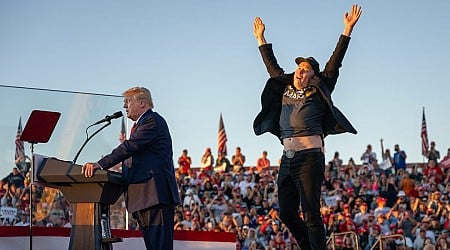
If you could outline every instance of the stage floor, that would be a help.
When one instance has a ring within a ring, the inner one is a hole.
[[[235,234],[229,233],[220,233],[196,231],[175,231],[174,238],[174,249],[185,250],[201,250],[205,249],[226,250],[236,249],[236,238]],[[32,232],[33,236],[32,249],[39,250],[55,250],[68,249],[70,237],[70,228],[33,227]],[[21,250],[30,249],[29,227],[7,226],[0,226],[0,249],[8,249]],[[112,233],[115,237],[123,238],[123,242],[113,243],[113,250],[145,249],[145,247],[141,232],[139,231],[115,230],[113,228]]]

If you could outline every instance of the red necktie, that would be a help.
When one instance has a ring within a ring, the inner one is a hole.
[[[137,124],[135,123],[137,122],[135,122],[132,127],[130,133],[130,137],[132,135],[135,130]]]

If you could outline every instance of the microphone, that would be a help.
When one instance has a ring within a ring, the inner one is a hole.
[[[89,126],[88,127],[86,130],[86,134],[87,138],[81,147],[78,151],[73,161],[72,162],[72,166],[75,165],[76,161],[78,158],[82,150],[90,139],[97,134],[103,129],[111,124],[110,120],[122,117],[123,115],[124,114],[120,111],[116,112],[110,116],[105,116],[105,118]],[[88,129],[93,126],[104,122],[108,122],[108,124],[104,125],[93,134],[90,136],[88,136]]]
[[[117,111],[119,112],[116,112],[110,116],[106,115],[104,119],[100,120],[93,124],[93,125],[97,125],[104,122],[110,122],[110,120],[119,118],[123,116],[123,113],[121,111]]]

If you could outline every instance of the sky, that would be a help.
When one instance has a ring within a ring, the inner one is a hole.
[[[283,150],[277,138],[269,134],[255,136],[252,129],[253,119],[260,110],[260,94],[268,77],[252,33],[254,17],[259,15],[266,24],[266,40],[272,44],[279,63],[289,73],[296,68],[294,60],[297,56],[314,56],[323,68],[343,30],[343,16],[354,2],[362,6],[363,13],[353,32],[337,85],[332,97],[335,104],[346,116],[358,131],[358,135],[346,134],[328,136],[325,141],[326,159],[330,161],[335,151],[339,151],[345,163],[353,156],[357,163],[367,144],[372,144],[380,159],[380,138],[384,139],[384,147],[392,149],[396,143],[408,154],[407,162],[422,162],[420,132],[423,106],[425,110],[429,139],[436,141],[436,146],[443,157],[450,146],[448,93],[450,93],[450,1],[443,1],[330,1],[288,1],[278,2],[266,0],[254,1],[169,0],[165,1],[42,1],[0,1],[0,85],[18,86],[119,95],[126,89],[135,86],[145,86],[152,92],[155,108],[168,122],[173,141],[174,160],[187,148],[196,167],[206,147],[211,147],[217,157],[217,138],[219,117],[222,113],[228,139],[227,146],[230,159],[238,145],[246,157],[246,165],[253,166],[263,150],[267,150],[269,159],[276,165]],[[100,119],[109,113],[103,113],[91,106],[83,112],[98,114]],[[12,126],[14,134],[18,120],[14,117]],[[111,110],[121,110],[119,101]],[[4,139],[8,130],[0,133]],[[34,103],[27,103],[23,106],[32,107]]]

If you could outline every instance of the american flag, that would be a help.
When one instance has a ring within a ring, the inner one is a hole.
[[[425,112],[423,107],[422,125],[421,128],[422,149],[422,155],[425,157],[428,151],[429,146],[427,130],[426,122],[425,117]]]
[[[15,142],[16,147],[15,154],[15,160],[19,159],[22,155],[23,158],[25,156],[24,147],[24,142],[20,140],[20,138],[22,134],[22,130],[21,117],[19,119],[18,129],[17,130]]]
[[[126,139],[126,135],[125,120],[123,116],[122,118],[122,122],[121,129],[120,133],[119,138],[120,143],[123,143]]]
[[[226,147],[227,137],[223,121],[222,116],[222,114],[220,114],[219,128],[218,135],[218,153],[222,153],[224,156],[227,155],[227,149]]]

